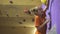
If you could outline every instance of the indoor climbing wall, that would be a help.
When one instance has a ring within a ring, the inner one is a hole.
[[[4,0],[0,1],[3,3],[0,4],[7,5],[11,5],[9,4],[16,5],[36,5],[40,4],[40,0]]]
[[[11,25],[12,24],[12,25],[15,24],[15,25],[20,25],[20,24],[23,24],[23,25],[29,24],[29,25],[33,25],[34,17],[33,15],[27,15],[27,14],[25,14],[23,11],[25,7],[26,8],[27,7],[29,9],[35,7],[38,4],[39,5],[40,4],[40,0],[36,0],[35,2],[34,0],[26,0],[24,1],[24,0],[2,0],[1,2],[3,3],[0,3],[0,16],[3,22],[3,23],[1,23],[1,25],[5,25],[6,24],[6,25]],[[5,24],[3,24],[4,22],[7,22]],[[0,21],[0,22],[2,22]],[[10,22],[12,22],[10,23]],[[8,18],[7,17],[8,17]],[[3,20],[4,20],[4,21]],[[8,23],[7,23],[8,22]]]
[[[25,14],[23,10],[25,10],[23,9],[27,7],[29,9],[35,7],[35,6],[40,4],[40,0],[1,0],[0,3],[0,34],[35,34],[33,32],[35,31],[34,24],[34,15],[29,15]]]

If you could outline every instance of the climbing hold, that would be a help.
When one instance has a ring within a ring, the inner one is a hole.
[[[47,1],[48,0],[41,0],[41,2],[45,4]]]
[[[8,1],[12,4],[13,4],[13,1]]]
[[[24,22],[27,20],[23,19],[23,23]]]

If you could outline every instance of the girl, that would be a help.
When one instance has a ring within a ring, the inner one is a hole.
[[[30,10],[25,9],[24,12],[29,14],[34,13],[35,15],[35,26],[37,30],[35,34],[46,34],[47,24],[48,21],[50,21],[46,19],[46,10],[47,10],[49,5],[49,1],[47,0],[41,0],[42,5],[40,6],[38,6]]]

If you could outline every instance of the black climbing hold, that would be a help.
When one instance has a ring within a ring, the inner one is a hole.
[[[23,23],[24,22],[27,20],[23,19]]]
[[[13,4],[13,1],[8,1],[12,4]]]

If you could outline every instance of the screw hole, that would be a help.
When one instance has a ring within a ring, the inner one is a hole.
[[[21,22],[19,22],[19,24],[24,24]]]

